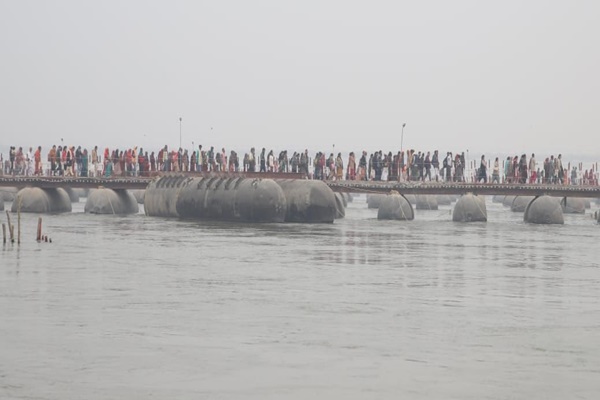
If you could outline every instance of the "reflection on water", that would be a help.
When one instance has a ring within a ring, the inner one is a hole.
[[[24,241],[21,247],[5,246],[0,251],[0,389],[0,398],[80,399],[137,398],[399,398],[593,398],[600,389],[598,378],[600,355],[599,265],[596,253],[598,229],[587,216],[565,215],[565,226],[536,226],[522,223],[522,214],[509,212],[500,205],[488,203],[489,223],[462,224],[451,222],[448,206],[437,211],[418,211],[413,222],[376,221],[376,211],[367,209],[364,197],[351,203],[344,219],[328,225],[278,224],[248,225],[149,218],[141,214],[125,217],[82,214],[83,203],[76,204],[71,214],[44,217],[44,231],[53,238],[54,244],[33,242],[37,216],[23,216]]]

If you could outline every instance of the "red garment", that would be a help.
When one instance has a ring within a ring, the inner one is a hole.
[[[530,179],[530,183],[532,184],[537,182],[537,173],[536,171],[532,171]]]

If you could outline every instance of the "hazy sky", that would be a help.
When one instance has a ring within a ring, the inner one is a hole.
[[[456,1],[202,1],[48,1],[0,0],[0,147],[6,156],[7,145],[60,144],[60,137],[67,144],[107,147],[179,145],[179,116],[182,120],[183,145],[191,147],[192,142],[246,151],[249,146],[317,150],[341,149],[396,150],[400,147],[402,122],[406,122],[404,148],[520,153],[564,153],[596,155],[600,122],[600,1],[590,1]]]

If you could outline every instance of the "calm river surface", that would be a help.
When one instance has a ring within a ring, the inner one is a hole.
[[[459,399],[597,399],[600,393],[600,228],[588,215],[565,215],[565,226],[537,226],[522,223],[522,213],[513,213],[488,199],[488,223],[452,223],[448,205],[437,211],[418,211],[413,222],[377,222],[376,211],[367,209],[364,195],[348,206],[346,218],[329,225],[276,224],[246,225],[177,221],[136,215],[123,217],[83,214],[84,198],[69,215],[44,215],[44,231],[53,239],[53,244],[34,242],[38,214],[23,214],[23,244],[0,247],[0,399]]]

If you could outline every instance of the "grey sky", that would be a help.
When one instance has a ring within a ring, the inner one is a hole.
[[[402,121],[406,123],[404,148],[520,153],[567,153],[596,155],[597,130],[600,125],[600,52],[596,41],[600,38],[600,2],[596,1],[237,1],[0,1],[0,146],[21,145],[64,143],[113,147],[179,145],[179,116],[183,117],[183,144],[191,148],[191,142],[246,151],[249,146],[297,149],[338,149],[399,150]]]

